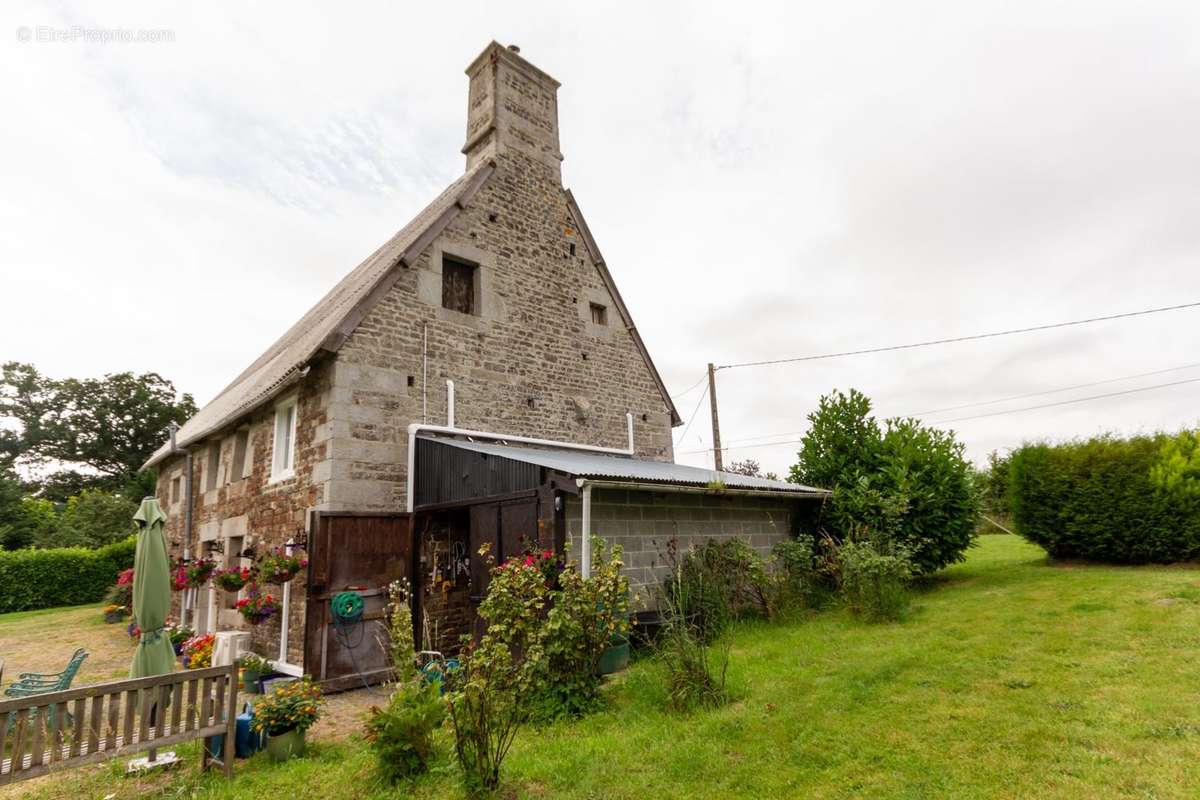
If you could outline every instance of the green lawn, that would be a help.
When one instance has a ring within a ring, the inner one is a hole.
[[[737,699],[720,710],[681,718],[665,713],[655,664],[639,662],[610,687],[610,708],[581,721],[522,733],[505,768],[508,797],[730,797],[1013,798],[1200,797],[1200,711],[1195,698],[1200,674],[1200,571],[1187,567],[1127,568],[1048,564],[1040,550],[1008,535],[984,537],[967,562],[948,570],[918,594],[911,617],[901,624],[867,625],[833,610],[790,625],[747,624],[733,633],[730,677]],[[116,765],[75,772],[23,786],[31,798],[156,796],[213,798],[461,796],[449,752],[433,776],[403,790],[385,790],[374,782],[370,757],[360,741],[317,745],[310,758],[275,767],[260,757],[239,764],[233,782],[196,775],[193,767],[142,784],[119,777]]]

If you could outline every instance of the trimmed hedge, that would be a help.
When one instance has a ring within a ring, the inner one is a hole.
[[[1077,558],[1116,563],[1166,563],[1200,558],[1200,473],[1195,462],[1197,435],[1189,431],[1174,436],[1163,434],[1122,439],[1110,436],[1058,445],[1036,444],[1023,446],[1013,454],[1010,469],[1010,500],[1017,531],[1058,558]]]
[[[115,583],[118,572],[133,565],[137,537],[130,538],[96,549],[77,547],[36,550],[0,551],[0,613],[97,602],[103,598],[107,589]]]

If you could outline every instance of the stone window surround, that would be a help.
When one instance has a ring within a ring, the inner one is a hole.
[[[295,474],[296,434],[298,419],[298,393],[292,393],[276,402],[272,428],[273,433],[271,473],[269,483],[278,483],[293,478]],[[280,469],[279,464],[281,456],[279,432],[284,415],[289,407],[292,409],[290,434],[289,438],[290,450],[289,467]]]
[[[428,268],[418,270],[417,293],[420,300],[435,308],[438,319],[468,325],[482,330],[488,322],[502,317],[502,302],[495,290],[495,255],[469,244],[449,241],[444,237],[440,237],[431,244]],[[474,309],[475,313],[467,314],[442,307],[442,267],[444,255],[458,261],[476,265]]]
[[[581,288],[577,297],[576,310],[579,318],[583,324],[587,335],[599,338],[610,338],[620,317],[616,312],[612,298],[605,289],[595,289]],[[605,308],[606,324],[598,324],[592,321],[592,304]]]

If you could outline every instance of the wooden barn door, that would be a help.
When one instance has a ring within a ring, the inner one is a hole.
[[[412,580],[414,561],[409,514],[400,513],[360,513],[314,512],[309,539],[309,571],[305,631],[305,671],[329,690],[352,689],[365,683],[378,683],[390,678],[392,673],[383,619],[387,584],[402,577]],[[365,607],[362,623],[339,632],[334,625],[330,603],[332,597],[343,591],[355,591],[364,597]]]

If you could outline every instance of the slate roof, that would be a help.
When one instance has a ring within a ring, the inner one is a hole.
[[[410,265],[475,195],[495,170],[494,162],[482,162],[455,181],[395,235],[349,273],[276,342],[177,431],[176,444],[181,447],[203,440],[269,400],[303,377],[308,362],[321,352],[335,352],[378,300],[383,297],[399,277],[400,270]],[[571,213],[624,322],[663,397],[674,426],[680,424],[679,414],[638,332],[570,191],[564,192]],[[170,455],[169,441],[155,452],[142,468],[151,467]]]
[[[306,364],[321,350],[336,350],[373,304],[395,282],[387,280],[389,274],[414,259],[472,197],[495,169],[492,163],[482,162],[454,182],[395,235],[349,273],[278,340],[215,398],[190,419],[177,433],[177,444],[182,447],[200,440],[227,425],[273,396],[300,377]],[[147,462],[145,467],[152,466],[170,454],[167,442]]]
[[[713,482],[720,482],[728,489],[766,490],[792,493],[798,496],[825,496],[831,493],[827,490],[798,484],[700,468],[667,462],[654,461],[568,449],[539,449],[438,437],[432,440],[444,445],[545,467],[575,477],[696,486],[706,486]]]

